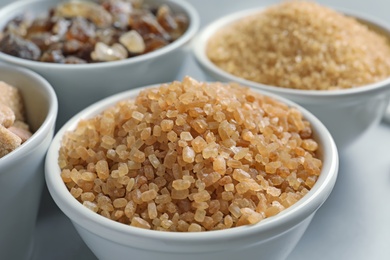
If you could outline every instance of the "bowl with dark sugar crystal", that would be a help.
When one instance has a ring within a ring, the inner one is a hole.
[[[46,158],[45,173],[48,189],[56,204],[71,221],[86,244],[99,259],[123,259],[130,255],[136,259],[226,259],[230,260],[242,258],[271,259],[285,259],[299,241],[319,207],[326,201],[334,186],[338,170],[338,154],[334,141],[325,126],[312,114],[297,104],[275,95],[268,94],[232,83],[201,82],[187,77],[183,80],[133,89],[104,99],[88,107],[73,117],[59,130],[52,143]]]
[[[57,94],[59,101],[58,127],[73,115],[88,105],[102,98],[128,89],[153,83],[170,81],[174,79],[189,48],[188,44],[199,28],[199,18],[195,9],[185,1],[171,0],[157,1],[153,0],[139,1],[68,1],[34,0],[32,1],[16,1],[0,9],[0,30],[3,32],[0,45],[0,61],[31,69],[44,77],[51,83]]]
[[[390,77],[390,49],[389,44],[390,26],[375,18],[349,10],[335,9],[304,1],[295,1],[254,9],[241,11],[220,18],[205,27],[194,42],[193,51],[199,64],[209,78],[229,82],[234,82],[273,93],[289,99],[308,109],[322,121],[331,132],[339,149],[344,150],[380,121],[388,104]]]

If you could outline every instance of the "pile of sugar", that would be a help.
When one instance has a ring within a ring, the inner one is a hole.
[[[156,230],[185,232],[216,230],[256,223],[289,207],[300,199],[312,188],[320,174],[322,162],[316,154],[318,143],[313,139],[311,126],[297,109],[236,84],[203,83],[187,77],[181,82],[174,82],[141,91],[135,99],[122,101],[93,118],[81,120],[74,130],[66,132],[61,143],[58,162],[61,169],[61,177],[72,195],[89,209],[113,220],[133,226]]]
[[[26,122],[24,106],[22,97],[19,91],[16,87],[10,85],[0,80],[0,158],[8,154],[13,151],[17,148],[29,138],[30,138],[32,134],[27,123]]]
[[[210,38],[207,48],[207,54],[211,61],[224,70],[236,76],[260,83],[287,88],[315,90],[342,89],[360,86],[380,81],[390,76],[390,47],[388,39],[354,19],[313,2],[297,1],[287,1],[270,7],[259,13],[246,17],[223,28]]]

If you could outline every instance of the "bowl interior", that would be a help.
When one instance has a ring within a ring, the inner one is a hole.
[[[19,68],[11,66],[0,65],[0,80],[1,80],[19,89],[22,97],[26,114],[27,122],[29,125],[33,134],[22,146],[1,159],[4,159],[14,154],[16,156],[24,150],[32,148],[45,138],[49,134],[49,130],[54,126],[57,115],[58,106],[56,94],[49,83],[44,78],[33,72],[23,68]]]
[[[0,79],[5,82],[19,89],[22,96],[27,119],[27,122],[30,126],[32,131],[35,132],[39,129],[49,115],[51,107],[53,107],[53,103],[55,102],[54,98],[51,92],[51,88],[48,83],[41,79],[33,78],[33,73],[27,72],[29,74],[21,74],[20,71],[22,70],[17,70],[7,69],[6,67],[0,66]]]
[[[209,39],[220,29],[229,25],[245,17],[264,11],[265,7],[241,11],[226,16],[218,19],[207,26],[200,32],[194,41],[193,47],[193,51],[198,64],[214,78],[223,81],[234,81],[251,87],[260,89],[265,91],[269,91],[288,98],[300,103],[311,103],[315,104],[318,102],[339,102],[339,98],[345,100],[347,96],[351,101],[359,95],[369,93],[376,94],[385,90],[390,91],[388,87],[390,84],[390,77],[378,82],[356,88],[345,89],[341,90],[307,90],[284,88],[251,81],[231,74],[221,69],[217,66],[207,57],[206,50]],[[344,10],[339,8],[334,8],[348,16],[353,17],[373,30],[386,37],[390,41],[390,26],[383,22],[375,18],[348,10]]]
[[[191,40],[197,31],[200,23],[197,11],[187,2],[176,0],[144,0],[145,4],[152,6],[159,6],[166,3],[175,13],[181,13],[187,16],[189,21],[189,24],[187,29],[181,37],[164,47],[148,53],[122,60],[105,62],[82,64],[64,64],[41,62],[28,60],[16,57],[0,52],[0,60],[30,67],[45,68],[52,70],[60,69],[63,70],[91,70],[101,68],[121,66],[124,64],[132,64],[151,59],[169,52],[181,46]],[[3,30],[7,23],[16,17],[28,14],[34,17],[38,17],[46,14],[50,8],[54,7],[65,0],[34,0],[30,1],[18,1],[8,5],[1,9],[0,10],[0,30]]]

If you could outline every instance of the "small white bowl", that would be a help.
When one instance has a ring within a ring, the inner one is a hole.
[[[106,62],[90,64],[59,64],[33,61],[19,58],[0,52],[0,61],[28,68],[44,76],[52,85],[55,90],[59,100],[59,111],[57,127],[59,127],[77,112],[89,105],[105,97],[128,89],[145,85],[174,80],[190,47],[188,43],[195,35],[198,30],[200,21],[197,11],[186,1],[174,0],[145,0],[145,4],[153,4],[158,5],[167,4],[176,13],[181,13],[187,16],[189,21],[189,25],[186,31],[182,36],[172,43],[160,49],[149,53],[119,61]],[[0,10],[0,31],[4,28],[8,21],[21,14],[28,12],[39,14],[46,11],[51,7],[54,7],[63,0],[34,0],[30,1],[18,1],[6,6]]]
[[[11,0],[0,0],[0,9],[3,5],[4,6],[15,1]]]
[[[225,230],[193,233],[166,232],[142,229],[122,224],[106,218],[86,208],[70,194],[60,175],[61,171],[58,165],[58,153],[64,133],[73,130],[81,119],[91,118],[119,101],[124,99],[135,98],[142,88],[124,92],[107,98],[88,107],[76,115],[61,128],[53,140],[47,155],[45,169],[46,182],[50,193],[57,205],[71,220],[81,237],[96,256],[100,259],[127,259],[130,255],[133,259],[142,260],[149,259],[174,260],[223,259],[227,260],[246,259],[285,259],[295,246],[302,236],[318,208],[325,202],[332,190],[336,180],[338,169],[338,152],[332,137],[324,125],[314,116],[306,110],[292,102],[273,95],[269,95],[291,106],[297,107],[311,124],[317,140],[321,148],[321,157],[323,161],[323,166],[321,174],[317,182],[307,195],[292,206],[273,217],[268,218],[255,225],[238,227]]]
[[[206,47],[209,40],[218,30],[230,24],[243,18],[260,12],[264,10],[264,7],[256,9],[245,10],[225,16],[213,22],[204,28],[194,40],[193,45],[193,51],[197,61],[201,67],[207,74],[210,80],[217,80],[227,82],[237,82],[243,85],[276,94],[291,100],[301,105],[307,109],[320,119],[330,131],[339,149],[344,150],[370,128],[378,124],[384,114],[388,103],[390,92],[390,78],[371,84],[351,89],[337,90],[302,90],[285,88],[267,85],[247,80],[233,75],[217,67],[207,56],[206,51]],[[385,35],[390,38],[390,26],[368,16],[348,11],[341,11],[346,15],[351,16],[363,23],[373,27],[380,31]]]
[[[34,134],[28,140],[15,150],[0,159],[0,255],[0,259],[26,259],[31,252],[33,233],[36,221],[44,180],[44,159],[53,136],[58,106],[57,99],[54,91],[49,83],[39,75],[26,69],[10,66],[0,65],[0,80],[12,85],[19,89],[24,100],[27,120]]]

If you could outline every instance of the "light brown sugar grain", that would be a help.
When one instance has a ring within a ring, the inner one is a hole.
[[[92,118],[81,120],[76,128],[64,135],[59,153],[59,164],[62,170],[61,177],[73,196],[91,210],[107,218],[132,226],[162,231],[194,232],[223,229],[256,223],[289,207],[305,195],[315,184],[321,171],[322,162],[317,155],[319,145],[313,137],[310,123],[304,119],[299,111],[273,99],[236,84],[203,83],[187,77],[181,82],[174,82],[154,88],[142,90],[134,99],[121,101]],[[151,129],[151,135],[144,136],[144,129]],[[168,137],[173,132],[176,138]],[[168,102],[170,96],[176,97]]]
[[[30,132],[28,124],[25,121],[25,114],[23,100],[19,90],[15,87],[8,84],[0,80],[0,158],[1,158],[16,149],[29,138],[31,137],[32,133]]]
[[[269,7],[258,13],[245,17],[222,28],[211,37],[207,45],[207,55],[212,62],[223,70],[238,77],[264,84],[273,86],[297,89],[316,90],[343,89],[356,87],[380,81],[390,76],[390,50],[389,39],[353,18],[316,3],[307,1],[285,1],[279,4]]]

